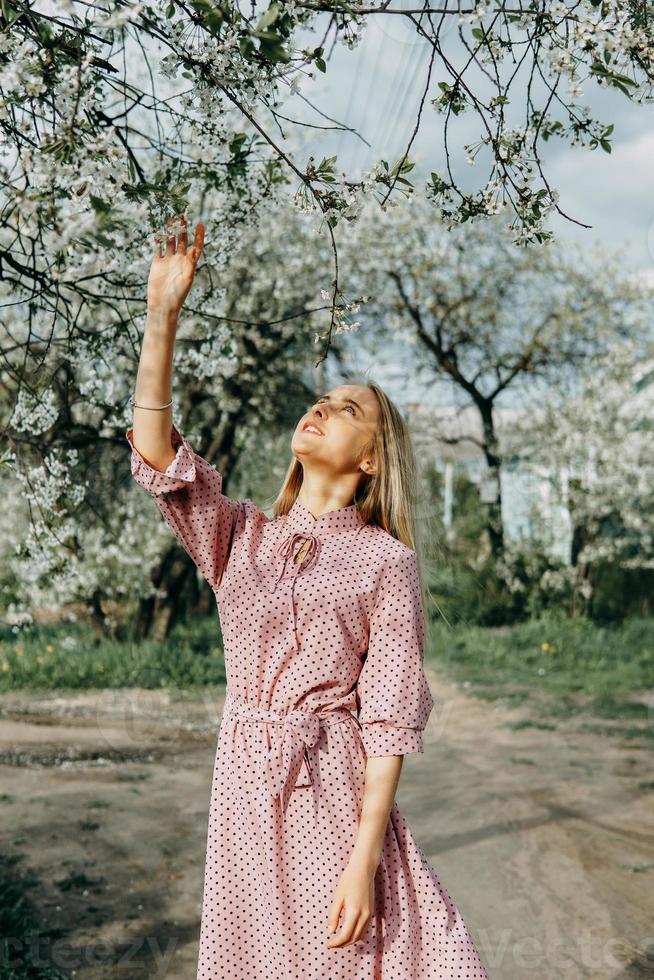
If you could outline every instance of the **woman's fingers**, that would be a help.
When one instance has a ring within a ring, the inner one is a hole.
[[[194,242],[192,250],[194,262],[197,262],[201,254],[204,242],[204,230],[205,232],[204,224],[200,222],[197,224],[194,237]]]
[[[169,218],[166,223],[167,236],[166,255],[170,255],[175,254],[175,248],[176,242],[173,227],[173,219]]]
[[[371,915],[365,912],[361,912],[356,924],[354,932],[351,941],[351,943],[357,942],[363,935],[371,919]]]
[[[159,231],[154,235],[155,249],[153,259],[171,256],[176,254],[189,255],[195,265],[203,250],[205,227],[203,223],[198,223],[195,230],[193,245],[188,249],[188,223],[185,215],[181,214],[173,218],[169,218],[166,222],[165,247],[162,254],[162,244],[164,239]],[[177,219],[180,223],[179,234],[175,234],[174,223]]]
[[[348,945],[351,940],[359,919],[359,913],[354,910],[349,910],[346,905],[345,913],[341,929],[337,935],[331,938],[327,944],[332,947]]]
[[[178,215],[181,225],[181,227],[177,242],[176,251],[177,253],[186,254],[188,242],[187,225],[186,219],[184,215]]]
[[[371,913],[364,908],[354,909],[348,911],[346,906],[346,911],[340,932],[328,940],[327,945],[332,948],[349,946],[358,941],[364,933],[371,919]],[[330,916],[330,929],[335,929],[338,921],[338,916],[333,922]]]
[[[341,909],[343,906],[343,899],[335,898],[331,906],[328,921],[328,928],[330,932],[334,932],[337,928]]]

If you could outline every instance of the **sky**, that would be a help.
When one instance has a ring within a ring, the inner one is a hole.
[[[614,125],[612,154],[573,146],[556,139],[541,145],[548,181],[560,191],[560,206],[567,214],[591,228],[582,227],[553,214],[549,226],[556,236],[623,251],[625,264],[654,283],[654,109],[652,104],[637,105],[617,90],[601,88],[590,80],[583,85],[582,103],[592,107],[595,117]],[[340,45],[334,49],[326,74],[303,80],[300,92],[331,117],[353,127],[372,144],[369,148],[353,133],[327,133],[322,137],[306,130],[306,148],[315,154],[338,155],[338,167],[354,173],[381,158],[395,161],[405,152],[427,77],[429,47],[404,26],[404,17],[371,17],[360,44],[352,51]],[[411,154],[417,165],[412,175],[442,169],[444,162],[442,119],[428,101],[438,93],[437,82],[448,77],[442,66],[434,65],[420,129]],[[473,168],[466,164],[463,144],[479,138],[480,120],[470,111],[457,118],[450,136],[457,178],[472,189],[472,181],[484,185],[489,171],[480,161]],[[330,126],[305,104],[301,118]],[[480,79],[481,94],[490,94],[486,83]],[[292,100],[293,110],[297,113],[300,100]]]
[[[575,146],[555,138],[539,146],[548,182],[560,192],[559,207],[581,225],[552,213],[546,225],[560,242],[568,240],[622,253],[624,268],[654,285],[654,134],[652,104],[638,105],[616,90],[602,88],[590,80],[584,83],[580,104],[590,106],[594,117],[614,126],[612,153]],[[300,94],[336,122],[352,128],[357,133],[301,128],[302,150],[293,154],[302,166],[311,152],[316,157],[337,155],[337,169],[355,177],[382,157],[392,163],[404,154],[416,122],[418,107],[426,86],[430,49],[417,35],[403,17],[371,16],[358,46],[351,50],[339,44],[331,53],[326,73],[302,79]],[[439,92],[437,82],[449,79],[442,65],[434,64],[419,130],[410,155],[417,165],[410,175],[417,193],[432,169],[444,173],[443,118],[429,103]],[[440,405],[453,399],[439,386],[406,385],[406,364],[403,357],[369,361],[358,352],[354,368],[369,368],[398,400]],[[464,144],[480,138],[480,120],[472,111],[455,118],[450,131],[450,150],[455,176],[468,191],[485,184],[491,169],[480,161],[471,168],[465,161]],[[335,125],[297,97],[287,100],[285,110],[289,116],[328,127]],[[456,53],[457,37],[450,28],[444,44],[449,58]],[[518,114],[513,121],[522,121],[523,106],[519,87],[512,95]],[[493,95],[481,73],[476,80],[481,97]],[[315,47],[315,31],[306,47]]]

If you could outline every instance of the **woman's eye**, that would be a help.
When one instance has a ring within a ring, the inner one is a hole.
[[[342,407],[345,409],[350,409],[353,415],[356,416],[356,412],[353,406],[349,405],[346,405]],[[320,399],[315,403],[318,405],[322,404],[325,400],[326,399]]]

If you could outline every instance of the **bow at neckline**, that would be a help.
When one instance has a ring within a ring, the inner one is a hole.
[[[275,574],[274,584],[268,591],[273,595],[277,590],[279,585],[285,578],[291,580],[289,600],[291,620],[296,651],[300,649],[297,633],[294,591],[296,580],[303,574],[314,567],[320,553],[322,539],[344,532],[352,531],[356,534],[367,524],[355,503],[315,517],[297,498],[284,518],[283,529],[283,537],[274,550],[274,558],[283,560],[280,568]],[[288,575],[287,570],[289,559],[294,559],[307,541],[309,542],[306,552]]]
[[[281,569],[272,588],[271,593],[276,591],[277,586],[284,576],[289,558],[294,558],[307,541],[310,542],[305,554],[297,565],[297,571],[293,576],[298,575],[310,568],[315,562],[320,550],[320,539],[310,532],[295,531],[283,538],[275,550],[275,554],[284,559]],[[295,547],[299,542],[299,548]]]

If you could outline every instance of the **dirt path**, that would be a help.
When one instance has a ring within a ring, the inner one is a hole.
[[[584,717],[557,724],[556,730],[511,725],[531,718],[526,708],[493,707],[429,671],[435,705],[425,737],[425,754],[406,757],[397,799],[417,839],[465,917],[493,980],[582,980],[635,980],[654,975],[654,804],[651,740],[584,732]],[[81,980],[129,980],[146,977],[195,980],[210,783],[223,695],[208,694],[200,701],[173,699],[159,691],[106,691],[69,696],[0,695],[0,848],[25,857],[20,866],[39,879],[28,892],[44,925],[64,932],[49,948],[59,966]]]

